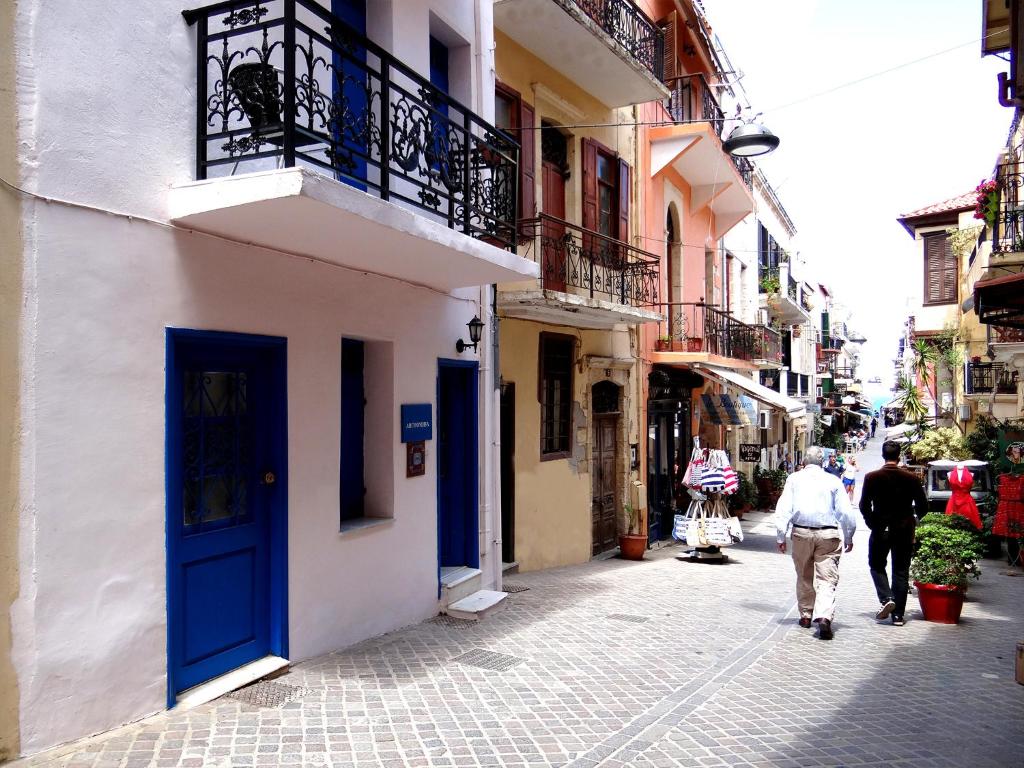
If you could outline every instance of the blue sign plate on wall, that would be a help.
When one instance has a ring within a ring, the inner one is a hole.
[[[401,404],[401,441],[405,443],[432,439],[432,407],[430,403],[423,404]]]

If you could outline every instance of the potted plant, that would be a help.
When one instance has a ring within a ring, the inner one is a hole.
[[[977,578],[981,575],[976,563],[984,553],[981,538],[968,520],[956,515],[947,516],[941,513],[929,513],[921,521],[916,530],[916,548],[910,570],[925,620],[940,623],[953,624],[958,623],[970,577]]]
[[[619,535],[620,551],[622,558],[629,560],[642,560],[647,547],[647,535],[642,530],[640,523],[640,513],[638,509],[634,509],[629,503],[623,506],[623,513],[625,525],[625,533]]]
[[[743,514],[753,508],[753,505],[757,497],[757,490],[748,476],[742,471],[736,470],[738,485],[736,492],[727,497],[727,505],[729,510],[734,516],[742,518]]]
[[[687,352],[700,352],[702,349],[702,345],[703,339],[699,337],[689,337],[687,340]]]
[[[655,347],[657,351],[671,351],[672,341],[671,336],[667,335],[662,335],[655,341]]]
[[[783,467],[776,470],[763,470],[758,465],[755,469],[755,477],[754,481],[757,492],[757,504],[759,509],[774,509],[784,487],[788,474]]]
[[[999,210],[999,186],[995,180],[987,180],[981,182],[976,188],[976,206],[974,214],[974,218],[985,221],[990,227],[995,223]]]

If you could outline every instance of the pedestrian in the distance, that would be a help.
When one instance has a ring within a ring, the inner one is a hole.
[[[837,453],[834,451],[829,455],[827,465],[824,467],[824,471],[837,477],[838,478],[842,476],[843,468],[837,461]]]
[[[882,447],[883,467],[867,474],[864,478],[859,508],[867,526],[871,531],[869,542],[868,563],[880,605],[875,615],[880,622],[891,616],[893,625],[903,626],[916,522],[927,513],[928,504],[922,484],[914,473],[899,467],[900,444],[894,441],[886,441]],[[886,570],[890,554],[892,559],[892,579],[890,583]]]
[[[870,430],[870,435],[872,439],[875,437],[878,422],[877,418],[873,417],[871,421]]]
[[[791,534],[792,556],[797,576],[796,591],[801,627],[809,628],[817,622],[819,639],[829,640],[833,637],[832,624],[836,607],[836,593],[839,577],[839,564],[842,553],[852,551],[856,523],[848,497],[838,478],[822,470],[824,454],[820,447],[812,446],[804,453],[804,468],[788,477],[776,508],[775,518],[778,550],[784,554],[787,550],[786,537]]]
[[[841,476],[842,482],[851,502],[853,501],[855,487],[857,468],[857,463],[856,458],[851,456],[846,463]]]

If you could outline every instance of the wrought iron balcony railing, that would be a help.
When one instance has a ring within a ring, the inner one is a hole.
[[[664,55],[664,33],[632,0],[570,0],[579,8],[632,57],[660,81],[663,79]]]
[[[773,267],[762,265],[759,268],[759,292],[767,294],[779,293],[780,287],[780,270],[778,266]]]
[[[515,243],[519,143],[488,123],[313,0],[230,0],[183,14],[197,29],[197,137],[196,178],[301,165],[316,168],[363,191],[423,211],[451,228],[511,249]]]
[[[706,121],[711,124],[715,133],[721,138],[723,132],[725,117],[723,111],[703,74],[697,74],[680,76],[666,83],[671,88],[671,95],[664,105],[674,121],[682,123]]]
[[[792,302],[796,303],[798,296],[798,287],[796,281],[790,273],[787,282],[787,294]]]
[[[757,348],[755,359],[778,364],[782,364],[783,358],[781,335],[778,331],[768,326],[754,325]]]
[[[754,167],[752,163],[748,158],[734,155],[730,155],[733,164],[740,176],[745,186],[751,191],[754,172]]]
[[[854,379],[856,374],[856,367],[840,366],[834,367],[834,373],[837,378],[850,379]]]
[[[1019,373],[1016,369],[1007,367],[1002,363],[977,363],[969,362],[966,367],[965,374],[965,393],[970,394],[986,394],[990,393],[1001,394],[1017,394]]]
[[[781,359],[781,341],[773,330],[764,326],[749,325],[732,317],[729,313],[703,303],[675,302],[660,305],[660,310],[667,318],[666,322],[659,323],[658,350],[666,351],[702,352],[745,361]],[[778,352],[770,348],[771,344],[777,344]]]
[[[569,289],[580,289],[589,297],[632,306],[655,305],[658,299],[659,263],[656,256],[626,243],[546,214],[522,221],[519,228],[528,244],[527,256],[531,254],[541,267],[541,278],[545,289],[565,292]]]
[[[800,298],[800,305],[805,311],[809,313],[813,311],[813,306],[808,293],[805,289],[801,291]]]
[[[1024,200],[1021,195],[1024,188],[1024,169],[1015,164],[1003,164],[999,166],[997,177],[998,191],[998,206],[994,221],[990,222],[993,249],[994,253],[1024,252]]]

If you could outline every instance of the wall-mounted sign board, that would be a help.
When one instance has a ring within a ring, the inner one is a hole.
[[[760,461],[761,453],[761,446],[757,444],[753,444],[741,443],[739,446],[740,461],[751,462],[756,462]]]
[[[432,408],[430,403],[424,404],[402,404],[400,408],[401,412],[401,442],[406,443],[417,441],[432,440]]]

